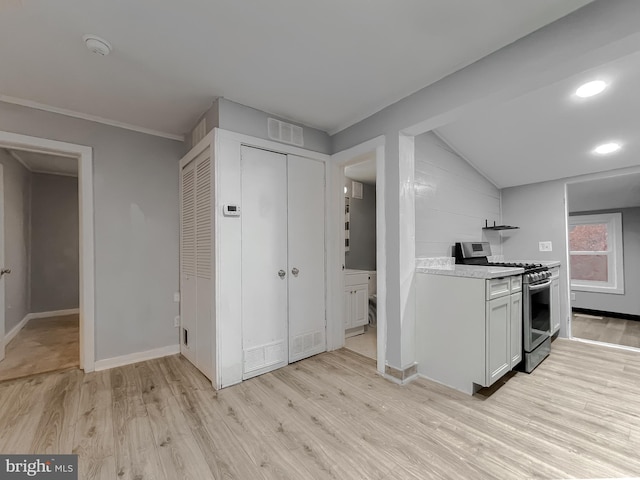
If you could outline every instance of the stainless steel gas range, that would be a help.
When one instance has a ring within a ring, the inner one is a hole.
[[[522,368],[525,372],[530,373],[549,355],[551,348],[551,304],[550,299],[551,273],[547,267],[541,264],[527,263],[489,262],[488,257],[492,255],[489,242],[461,242],[455,244],[454,251],[456,263],[460,264],[511,267],[524,269],[523,280],[523,344],[524,356]]]

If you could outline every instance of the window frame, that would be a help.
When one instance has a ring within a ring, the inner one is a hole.
[[[588,292],[615,294],[624,294],[624,276],[622,216],[621,212],[578,215],[570,215],[568,219],[568,229],[569,270],[571,263],[571,256],[576,255],[606,255],[608,259],[608,282],[604,282],[584,280],[574,280],[568,271],[572,290]],[[572,251],[570,247],[570,233],[571,227],[581,225],[590,225],[593,224],[605,224],[607,227],[608,251]]]

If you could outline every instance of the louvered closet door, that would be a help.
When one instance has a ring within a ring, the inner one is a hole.
[[[212,333],[213,329],[211,312],[213,295],[213,255],[212,226],[213,222],[212,213],[212,171],[211,158],[208,148],[205,154],[195,160],[196,164],[196,258],[197,296],[196,336],[191,340],[196,346],[196,365],[209,379],[213,379],[213,361],[212,356],[213,338]]]
[[[196,177],[195,162],[191,162],[182,169],[181,188],[181,227],[180,290],[181,294],[180,311],[181,320],[180,339],[181,353],[194,364],[196,363],[196,350],[193,342],[196,332],[197,302],[196,255]]]
[[[243,379],[248,378],[286,365],[288,358],[287,301],[287,156],[280,154],[243,146],[241,153],[242,185],[242,208],[240,217],[242,232],[241,246],[242,252],[242,325],[243,347]]]
[[[326,350],[325,290],[325,248],[324,163],[300,157],[288,155],[288,209],[289,321],[289,361],[293,362]]]
[[[181,186],[181,301],[180,305],[181,323],[181,353],[208,377],[212,379],[213,369],[213,346],[211,313],[213,293],[212,275],[213,271],[212,212],[212,170],[210,152],[207,150],[183,168]]]

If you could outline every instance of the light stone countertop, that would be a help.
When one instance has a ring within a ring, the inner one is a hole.
[[[524,268],[516,268],[474,265],[455,264],[448,267],[442,268],[424,267],[420,266],[416,268],[416,273],[462,277],[485,279],[489,279],[524,274]]]

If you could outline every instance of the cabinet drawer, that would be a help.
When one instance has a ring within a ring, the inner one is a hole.
[[[499,278],[491,279],[486,281],[486,300],[489,300],[510,294],[511,290],[511,286],[510,277]]]
[[[511,281],[511,293],[516,293],[522,291],[522,277],[521,275],[518,275],[510,277]]]
[[[352,274],[345,274],[345,286],[363,285],[368,285],[368,273],[356,273]]]

